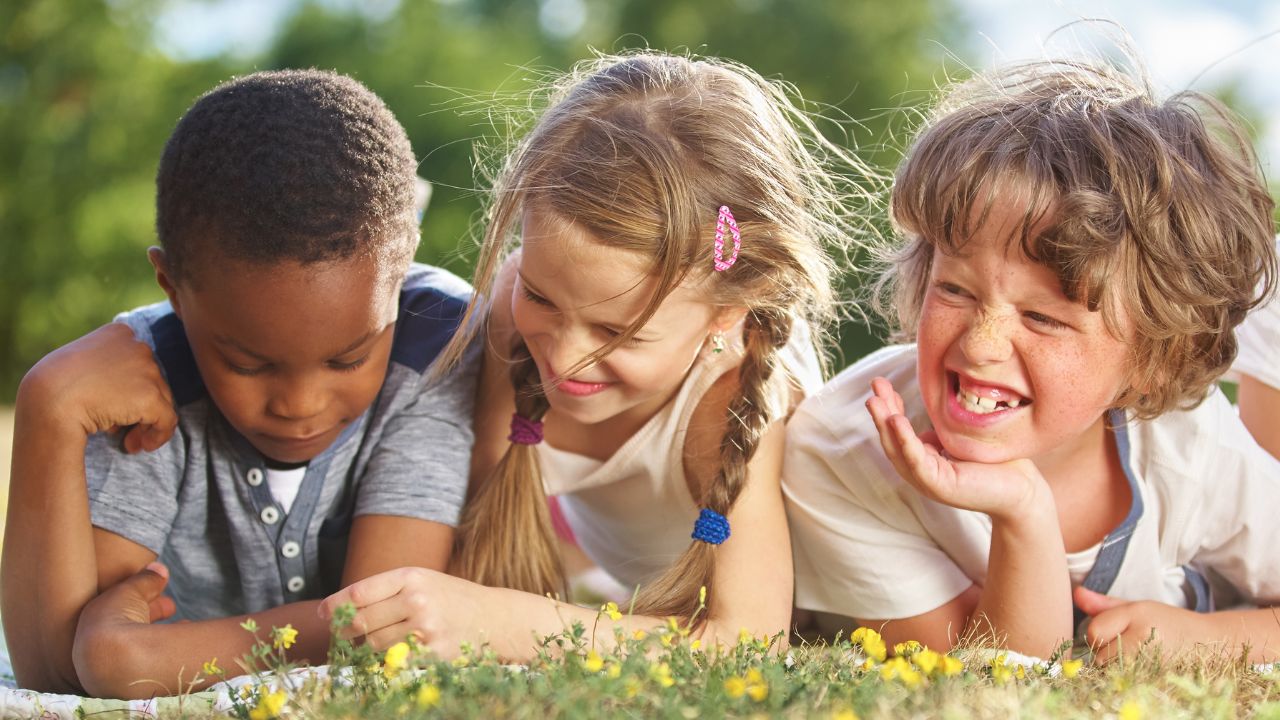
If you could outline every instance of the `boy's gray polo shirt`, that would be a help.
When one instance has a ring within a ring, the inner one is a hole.
[[[205,619],[259,611],[298,600],[319,598],[338,590],[353,516],[368,514],[397,515],[456,525],[465,496],[472,437],[471,424],[477,362],[474,351],[447,378],[427,385],[423,374],[457,329],[471,289],[464,281],[441,269],[414,264],[405,279],[386,380],[371,407],[326,450],[311,461],[291,510],[286,515],[270,493],[263,457],[229,425],[207,395],[179,319],[164,302],[119,316],[152,348],[173,392],[180,423],[171,441],[154,453],[125,454],[116,439],[101,434],[90,438],[85,460],[93,524],[153,550],[171,571],[168,591],[177,603],[177,619]]]

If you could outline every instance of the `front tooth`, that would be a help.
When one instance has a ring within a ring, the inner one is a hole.
[[[993,411],[996,407],[996,401],[988,397],[983,397],[978,399],[978,405],[983,409],[987,411]]]

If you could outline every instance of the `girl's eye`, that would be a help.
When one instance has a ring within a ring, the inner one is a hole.
[[[365,364],[369,357],[367,355],[353,361],[347,362],[330,361],[328,364],[330,368],[342,372],[351,372],[356,370]]]
[[[1028,319],[1037,324],[1050,329],[1059,329],[1067,327],[1066,324],[1046,315],[1033,311],[1029,311],[1024,314]]]
[[[532,292],[527,286],[522,283],[521,286],[522,293],[527,300],[536,304],[548,307],[552,307],[552,303],[545,298]]]

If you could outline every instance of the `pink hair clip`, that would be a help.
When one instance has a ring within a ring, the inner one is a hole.
[[[719,211],[714,243],[714,267],[717,272],[722,272],[733,266],[738,258],[741,244],[741,237],[737,223],[729,207],[721,205]],[[724,259],[724,233],[727,224],[733,240],[733,245],[731,254],[727,260]]]

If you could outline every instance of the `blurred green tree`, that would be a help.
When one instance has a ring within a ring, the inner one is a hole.
[[[19,378],[41,355],[110,319],[116,311],[159,298],[144,251],[153,241],[154,170],[169,129],[192,99],[228,72],[220,61],[178,64],[155,51],[150,38],[154,2],[101,1],[24,3],[6,0],[0,32],[0,401],[11,401]]]
[[[516,102],[546,70],[563,70],[597,49],[608,52],[647,47],[728,57],[795,84],[817,113],[859,119],[861,125],[825,123],[826,131],[884,169],[892,166],[904,114],[894,110],[924,97],[932,86],[944,52],[960,32],[948,0],[897,0],[890,9],[877,0],[530,0],[433,0],[369,3],[334,0],[298,0],[268,48],[256,57],[222,56],[199,60],[174,59],[157,49],[157,20],[169,7],[160,0],[0,0],[0,334],[0,402],[11,401],[19,378],[40,356],[128,308],[160,297],[143,251],[154,242],[153,175],[164,142],[179,116],[199,94],[237,72],[286,67],[324,67],[355,76],[384,97],[406,127],[435,193],[424,224],[420,258],[468,274],[471,264],[470,244],[481,200],[475,179],[473,141],[496,133],[484,110]],[[842,339],[847,359],[857,358],[877,341],[855,322]]]

